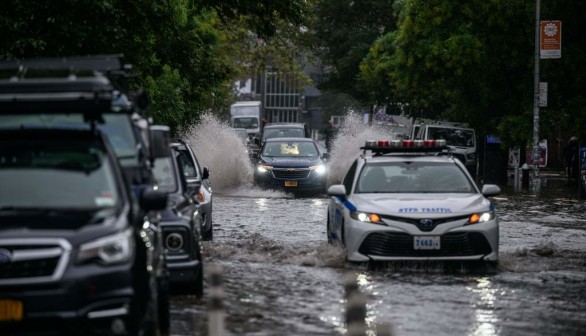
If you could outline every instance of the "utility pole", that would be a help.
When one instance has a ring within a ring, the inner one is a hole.
[[[539,114],[540,110],[539,105],[539,92],[540,70],[540,0],[536,0],[535,23],[535,53],[534,76],[534,89],[533,112],[533,151],[532,155],[533,159],[533,171],[534,175],[533,184],[534,189],[540,189],[539,170],[539,161],[540,157],[539,144]]]

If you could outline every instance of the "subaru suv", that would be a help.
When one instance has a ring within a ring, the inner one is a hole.
[[[0,308],[0,334],[44,330],[55,330],[60,334],[76,334],[81,326],[90,332],[135,335],[142,329],[153,331],[158,327],[158,274],[161,250],[153,248],[159,244],[157,234],[149,225],[145,225],[127,182],[108,142],[100,131],[27,129],[0,131],[0,223]],[[144,211],[162,210],[166,202],[164,195],[154,191],[144,190],[139,200]]]
[[[144,101],[125,86],[126,72],[119,55],[62,59],[38,59],[0,63],[0,69],[5,77],[0,77],[0,128],[3,143],[0,147],[3,186],[12,186],[2,190],[3,199],[2,210],[4,226],[0,230],[0,259],[3,264],[0,274],[0,316],[0,331],[29,333],[41,329],[48,332],[54,328],[57,334],[78,334],[76,328],[88,326],[87,333],[132,335],[137,334],[155,334],[157,328],[166,333],[169,327],[168,275],[157,212],[165,208],[166,194],[153,190],[152,163],[157,157],[168,155],[168,135],[156,137],[149,132],[147,120],[138,114],[145,106]],[[27,195],[28,199],[19,199],[13,195]]]

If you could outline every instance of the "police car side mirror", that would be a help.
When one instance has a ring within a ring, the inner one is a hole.
[[[499,186],[492,184],[484,184],[482,188],[482,194],[487,197],[491,196],[495,196],[500,194],[501,192],[501,190]]]
[[[333,185],[328,188],[328,194],[334,196],[341,196],[345,197],[346,195],[346,190],[344,185],[343,184],[339,184],[337,185]]]

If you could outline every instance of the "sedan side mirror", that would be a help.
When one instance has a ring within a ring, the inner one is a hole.
[[[202,178],[203,180],[208,179],[210,175],[208,167],[203,167]]]
[[[322,153],[322,160],[325,162],[329,161],[331,156],[330,157],[330,153]]]

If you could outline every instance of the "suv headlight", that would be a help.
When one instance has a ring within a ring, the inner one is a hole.
[[[465,224],[473,224],[486,222],[494,219],[495,217],[495,212],[493,211],[486,211],[488,212],[478,213],[472,214],[469,218],[467,223]]]
[[[272,166],[264,165],[258,165],[257,167],[257,171],[262,174],[262,173],[266,173],[269,170],[273,168]]]
[[[314,171],[318,174],[321,175],[325,173],[326,171],[326,166],[324,165],[318,165],[314,166],[310,166],[309,168]]]
[[[379,224],[383,224],[383,223],[379,215],[372,213],[360,212],[354,211],[356,212],[350,212],[350,217],[356,220],[358,220],[362,222]]]
[[[81,263],[88,260],[96,259],[105,264],[113,264],[127,261],[133,256],[135,245],[134,246],[133,232],[131,228],[122,232],[112,235],[104,237],[98,239],[81,245],[77,257],[77,261]]]

